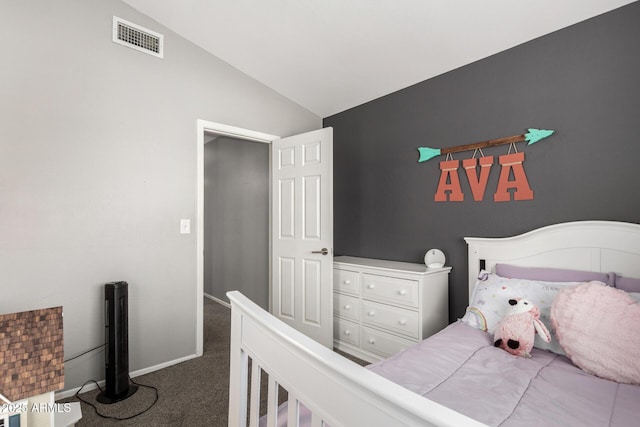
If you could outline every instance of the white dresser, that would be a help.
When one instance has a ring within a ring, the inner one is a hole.
[[[422,340],[445,327],[448,323],[448,277],[451,267],[429,269],[423,264],[419,264],[343,256],[334,258],[334,347],[369,362],[383,359]]]

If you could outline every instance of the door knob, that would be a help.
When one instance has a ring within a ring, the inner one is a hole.
[[[313,251],[310,253],[319,253],[323,255],[327,255],[329,252],[327,248],[323,248],[319,251]]]

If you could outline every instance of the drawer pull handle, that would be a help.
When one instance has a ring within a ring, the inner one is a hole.
[[[351,332],[350,330],[346,330],[345,329],[344,334],[348,336],[349,334],[350,336]]]
[[[407,323],[408,322],[404,319],[400,319],[398,323],[403,326],[405,326]]]
[[[406,295],[407,291],[403,289],[402,289],[398,291],[398,294],[402,296]]]
[[[369,311],[367,314],[369,315],[367,316],[374,317],[376,313],[374,312],[376,311]]]
[[[349,280],[344,280],[343,283],[347,285],[351,284],[351,281]]]
[[[349,305],[345,305],[344,308],[346,310],[350,310],[351,306]]]
[[[374,289],[375,287],[375,285],[374,284],[370,284],[366,287],[368,287],[368,289]]]
[[[371,345],[375,344],[375,339],[373,338],[369,338],[368,340],[369,344],[373,344]]]

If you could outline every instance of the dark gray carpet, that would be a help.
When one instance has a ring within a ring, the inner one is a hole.
[[[139,427],[182,426],[203,426],[222,427],[227,425],[229,370],[230,315],[229,309],[208,299],[204,299],[204,327],[203,356],[132,379],[137,383],[152,385],[158,389],[158,401],[153,407],[143,414],[129,420],[119,421],[101,418],[89,405],[81,402],[83,418],[75,425],[80,426],[135,426]],[[82,398],[94,404],[102,414],[123,418],[136,414],[149,406],[155,398],[154,391],[141,386],[138,391],[126,400],[108,405],[98,403],[95,399],[100,390],[96,390],[81,394]],[[65,402],[78,401],[75,397],[60,401]]]
[[[75,425],[80,426],[120,426],[153,427],[172,426],[194,427],[205,426],[210,427],[227,426],[228,409],[229,361],[230,326],[230,309],[204,298],[204,327],[203,356],[132,379],[137,383],[150,385],[158,388],[158,402],[146,412],[132,419],[120,421],[102,418],[95,413],[94,409],[85,403],[81,403],[83,418]],[[98,403],[95,399],[100,390],[95,390],[81,394],[83,399],[95,405],[102,414],[121,418],[125,418],[136,414],[150,406],[155,398],[155,391],[141,387],[135,394],[123,401],[108,405]],[[58,401],[61,402],[79,401],[74,397]],[[341,353],[363,366],[364,362]],[[262,392],[261,397],[265,398],[266,392]],[[281,394],[280,401],[286,396]],[[262,389],[266,390],[266,383]]]

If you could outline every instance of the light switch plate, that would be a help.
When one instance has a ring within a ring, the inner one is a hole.
[[[180,222],[180,233],[183,234],[190,234],[191,230],[190,229],[190,219],[181,219]]]

